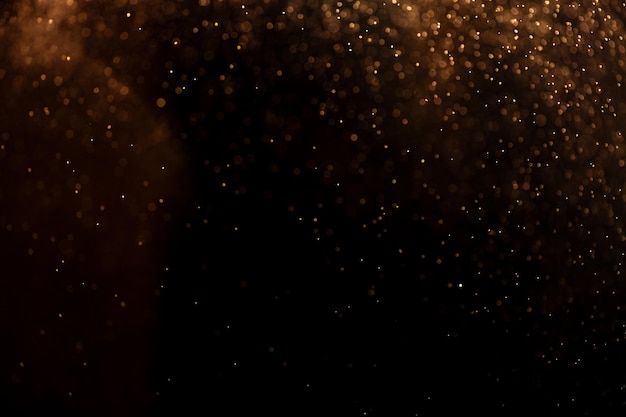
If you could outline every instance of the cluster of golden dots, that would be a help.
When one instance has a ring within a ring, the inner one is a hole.
[[[102,352],[124,339],[125,327],[151,319],[155,306],[154,290],[158,288],[161,265],[153,265],[152,257],[160,248],[164,226],[172,219],[168,207],[181,157],[167,119],[160,112],[165,105],[165,98],[145,98],[139,93],[145,76],[136,66],[151,66],[150,52],[136,48],[143,38],[139,25],[144,11],[136,0],[122,1],[100,11],[74,0],[57,1],[17,1],[9,6],[0,6],[0,39],[5,47],[0,57],[0,90],[4,96],[0,112],[0,228],[6,251],[2,258],[7,268],[1,280],[15,306],[14,317],[24,317],[28,325],[15,329],[15,344],[20,347],[20,364],[26,373],[55,366],[82,369],[97,373],[133,365],[124,360],[114,363],[100,362]],[[61,383],[56,376],[46,375],[68,397],[93,396],[81,388],[80,375],[75,374]],[[139,357],[143,348],[128,341],[130,350]],[[99,334],[92,329],[108,329]]]
[[[437,282],[464,301],[460,308],[474,317],[498,318],[502,314],[567,316],[571,304],[580,299],[595,313],[620,283],[624,254],[624,175],[623,128],[624,93],[622,75],[626,59],[622,14],[625,6],[612,2],[565,2],[549,0],[529,2],[429,1],[351,1],[241,3],[231,21],[201,21],[197,27],[213,34],[206,42],[233,42],[232,54],[208,85],[208,95],[225,102],[215,114],[203,113],[200,118],[223,120],[236,113],[238,95],[267,97],[263,132],[256,138],[242,134],[229,162],[207,161],[222,187],[239,196],[248,189],[237,174],[254,156],[244,154],[248,143],[260,139],[284,156],[292,149],[297,159],[277,159],[269,169],[299,177],[312,173],[325,185],[325,191],[314,205],[291,199],[286,211],[311,230],[313,238],[328,245],[340,271],[348,276],[365,268],[370,277],[362,280],[373,302],[381,301],[376,285],[388,279],[382,253],[366,249],[350,258],[344,253],[354,245],[354,234],[374,239],[374,246],[395,254],[388,263],[414,262],[430,274],[416,274],[424,281]],[[563,352],[542,335],[535,336],[547,365]],[[272,90],[297,86],[304,97],[299,101]],[[280,37],[287,43],[275,50],[258,51],[268,41]],[[423,243],[419,230],[428,230],[435,242]],[[283,106],[294,101],[304,109],[289,111]],[[338,211],[344,220],[359,227],[344,227],[337,219]],[[203,52],[205,60],[213,63],[215,51]],[[250,69],[253,81],[246,83],[242,77]],[[597,348],[591,337],[580,344]],[[261,57],[259,67],[246,58]]]
[[[354,323],[371,332],[377,318],[384,332],[405,331],[398,341],[423,335],[409,325],[430,314],[439,320],[427,336],[454,353],[454,346],[469,346],[478,354],[497,351],[476,376],[493,396],[498,408],[513,408],[505,393],[527,388],[516,376],[523,372],[531,389],[553,409],[572,408],[604,382],[576,373],[614,359],[622,366],[621,346],[626,338],[623,274],[626,243],[626,173],[625,132],[626,3],[615,0],[560,1],[390,0],[127,0],[101,2],[19,0],[12,9],[0,6],[0,39],[6,47],[0,59],[0,91],[12,99],[0,103],[0,204],[0,232],[14,243],[8,256],[27,264],[43,310],[27,331],[42,339],[79,318],[78,293],[105,306],[98,319],[111,341],[120,322],[137,323],[152,314],[150,304],[173,288],[186,288],[181,304],[188,320],[201,323],[212,310],[211,343],[219,344],[246,328],[248,316],[218,302],[268,298],[268,310],[277,311],[311,289],[321,294],[310,315],[323,314],[324,324],[341,330]],[[225,353],[218,377],[240,375],[254,359],[291,370],[289,343],[279,331],[259,337],[240,336],[251,344]],[[276,244],[286,251],[300,243],[322,260],[317,268],[293,267],[292,279],[279,280],[269,264],[292,264],[271,250],[275,238],[306,234],[306,242]],[[382,369],[392,361],[375,355],[361,357],[355,348],[336,360],[346,372]],[[522,360],[510,365],[496,348],[475,345],[473,331],[521,351]],[[177,264],[162,259],[168,228],[189,245]],[[430,394],[424,382],[410,414],[420,415],[432,401],[449,402],[442,392]],[[71,336],[71,347],[84,364],[97,341]],[[616,399],[626,386],[621,375],[603,387],[596,397]],[[575,390],[549,391],[553,375],[579,383]],[[318,389],[309,373],[293,384],[308,393]],[[365,416],[375,408],[373,398],[359,399],[357,410]],[[16,364],[27,370],[36,355],[25,353]],[[178,384],[174,370],[164,378],[163,387]],[[66,382],[68,395],[79,398],[77,383]],[[59,303],[40,294],[60,289]],[[310,270],[321,271],[314,284],[305,283]],[[183,217],[172,219],[172,206],[182,206]],[[246,347],[264,345],[247,358]]]

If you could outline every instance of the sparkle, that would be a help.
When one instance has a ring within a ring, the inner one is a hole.
[[[326,394],[344,386],[337,401],[345,414],[389,415],[385,392],[418,392],[393,404],[398,414],[419,415],[451,406],[449,399],[482,398],[481,408],[515,410],[527,407],[514,393],[527,392],[541,409],[591,414],[599,402],[623,413],[624,366],[619,353],[626,334],[623,282],[625,243],[624,71],[626,64],[623,15],[626,5],[618,1],[577,1],[491,2],[472,0],[169,1],[45,2],[18,0],[0,18],[0,88],[6,93],[0,126],[0,231],[7,241],[2,260],[7,336],[15,351],[0,367],[24,404],[46,398],[51,408],[70,402],[75,413],[94,414],[92,405],[129,397],[127,408],[141,413],[146,400],[159,395],[163,406],[197,400],[183,393],[211,390],[214,400],[209,406],[247,415],[274,401],[236,402],[234,396],[285,393],[279,405],[305,400],[324,409]],[[258,370],[269,376],[259,383]]]

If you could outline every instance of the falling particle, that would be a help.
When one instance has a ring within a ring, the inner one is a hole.
[[[166,103],[166,100],[163,98],[158,98],[156,101],[157,106],[160,108],[161,108],[165,107]]]
[[[538,114],[536,117],[536,121],[537,125],[541,127],[546,125],[547,121],[547,117],[543,114]]]

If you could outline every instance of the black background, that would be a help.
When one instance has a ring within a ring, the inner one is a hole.
[[[621,82],[626,59],[622,5],[617,2],[584,3],[305,1],[99,1],[44,4],[26,1],[2,3],[0,132],[1,364],[3,415],[130,416],[202,415],[379,416],[439,415],[457,410],[488,415],[619,415],[626,405],[624,286],[621,274],[625,255],[623,116],[626,100]]]

